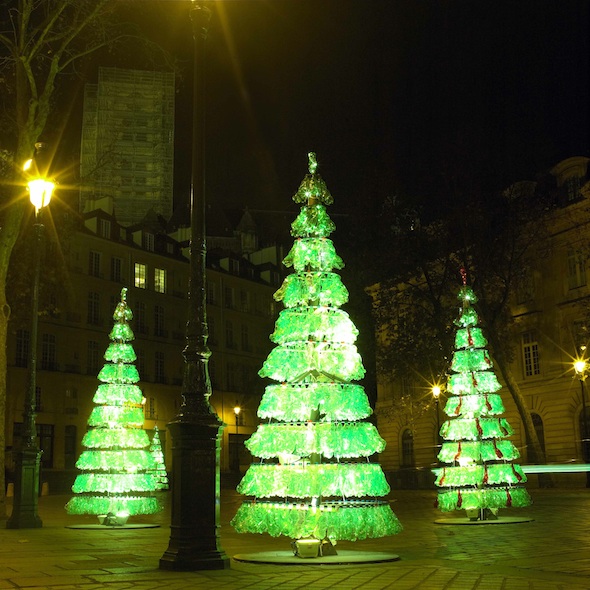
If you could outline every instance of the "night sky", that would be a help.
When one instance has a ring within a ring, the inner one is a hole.
[[[564,157],[590,154],[589,88],[590,56],[588,42],[590,3],[573,0],[542,1],[306,0],[232,0],[221,3],[212,21],[208,45],[208,196],[229,204],[280,210],[292,206],[290,198],[306,171],[308,150],[317,152],[321,172],[335,198],[334,211],[349,211],[360,198],[377,211],[382,198],[398,193],[421,203],[443,203],[460,190],[497,190],[516,180],[532,179]],[[185,116],[182,106],[188,94],[180,87],[178,120]],[[179,134],[179,144],[191,141]]]
[[[585,0],[220,0],[216,1],[208,39],[207,172],[207,198],[229,206],[280,211],[297,209],[290,199],[307,170],[307,151],[316,151],[322,174],[335,198],[331,213],[354,211],[360,204],[374,214],[385,198],[396,195],[430,209],[439,210],[460,192],[498,190],[517,180],[534,179],[564,157],[590,154],[590,48],[590,2]],[[192,34],[188,16],[190,3],[174,0],[134,2],[135,6],[159,5],[158,17],[149,11],[135,11],[146,34],[167,48],[178,59],[181,73],[177,83],[175,198],[179,204],[187,198],[190,183]],[[147,67],[139,58],[110,54],[103,64],[124,67]],[[72,109],[69,125],[76,130],[80,110]]]

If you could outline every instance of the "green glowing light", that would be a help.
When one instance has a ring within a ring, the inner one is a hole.
[[[93,399],[96,405],[89,416],[88,429],[82,440],[84,449],[75,465],[79,471],[72,488],[76,496],[67,503],[66,510],[71,514],[105,514],[126,511],[131,515],[156,513],[159,509],[156,499],[148,495],[156,489],[156,482],[153,474],[157,464],[149,448],[150,442],[146,432],[142,428],[144,420],[141,404],[142,398],[141,390],[135,383],[139,381],[139,375],[133,362],[136,358],[133,348],[128,342],[134,336],[127,323],[133,316],[126,302],[126,289],[122,289],[120,301],[113,316],[116,323],[111,333],[111,342],[105,354],[106,363],[98,375],[100,382]]]
[[[285,309],[279,314],[271,340],[275,345],[258,374],[277,382],[267,386],[258,410],[258,416],[268,422],[260,425],[245,444],[249,451],[260,460],[250,466],[238,488],[239,492],[256,499],[242,503],[231,523],[238,532],[267,533],[273,536],[285,535],[294,540],[308,537],[352,540],[380,537],[397,533],[402,527],[387,502],[374,499],[388,495],[390,490],[380,464],[370,462],[369,458],[385,449],[385,443],[374,425],[365,421],[372,413],[364,387],[350,382],[363,378],[365,371],[355,343],[359,332],[348,314],[339,308],[348,301],[348,292],[336,271],[344,266],[328,236],[336,229],[325,208],[333,200],[325,184],[316,172],[317,162],[310,154],[310,174],[306,176],[294,198],[303,207],[292,225],[292,235],[297,239],[283,264],[294,269],[275,294],[275,300],[283,302]]]
[[[501,416],[505,410],[500,395],[496,393],[502,388],[493,370],[493,364],[486,348],[487,342],[480,328],[476,326],[479,317],[471,305],[478,300],[471,288],[464,284],[459,294],[462,305],[459,317],[455,323],[458,327],[447,390],[450,395],[445,407],[445,412],[450,418],[441,425],[440,434],[444,440],[437,458],[446,466],[434,470],[436,477],[435,483],[439,487],[438,506],[443,511],[462,509],[473,510],[528,506],[531,500],[523,485],[527,479],[522,467],[511,462],[519,457],[518,451],[508,437],[513,434],[513,429],[507,420]]]

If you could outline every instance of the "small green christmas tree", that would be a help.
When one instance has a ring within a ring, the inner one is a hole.
[[[122,288],[121,297],[113,316],[115,323],[110,335],[111,342],[104,355],[106,361],[97,378],[102,382],[98,387],[93,400],[96,405],[87,421],[89,429],[83,438],[82,444],[85,448],[75,466],[82,472],[77,475],[72,490],[78,495],[70,499],[65,508],[69,514],[92,514],[101,515],[125,513],[129,515],[152,514],[161,510],[157,501],[151,494],[157,488],[152,472],[156,466],[149,450],[150,440],[143,427],[142,392],[136,384],[139,380],[139,375],[134,363],[136,355],[130,342],[135,338],[128,322],[133,318],[126,301],[127,288]]]
[[[169,486],[168,478],[160,439],[157,424],[154,428],[154,432],[150,447],[150,451],[153,457],[155,466],[151,472],[154,477],[156,485],[156,489],[161,490],[167,490]]]
[[[455,340],[455,349],[446,391],[451,394],[443,411],[451,418],[443,423],[440,433],[444,441],[438,456],[440,462],[449,465],[435,470],[436,484],[439,488],[438,505],[441,512],[464,509],[472,520],[495,518],[499,508],[528,506],[531,502],[530,496],[522,484],[527,481],[521,466],[512,462],[520,456],[518,450],[508,438],[514,432],[505,418],[500,417],[505,411],[499,391],[501,386],[492,368],[493,364],[486,349],[487,341],[478,325],[479,317],[472,306],[477,300],[473,290],[468,286],[465,270],[462,268],[463,284],[458,297],[462,303],[459,318],[455,322],[458,327]]]
[[[273,536],[284,535],[296,540],[311,538],[317,541],[355,540],[381,537],[398,533],[402,528],[388,502],[382,499],[390,490],[381,467],[369,458],[385,449],[385,444],[374,425],[366,420],[372,412],[363,387],[350,382],[363,378],[365,372],[355,343],[358,332],[347,313],[339,309],[349,298],[339,275],[331,271],[344,267],[329,237],[335,227],[325,210],[332,198],[324,182],[316,172],[315,156],[310,154],[309,171],[293,200],[302,204],[301,212],[293,223],[291,233],[297,239],[283,264],[294,269],[273,297],[285,305],[276,323],[271,339],[276,344],[258,374],[277,382],[267,386],[257,414],[264,421],[246,443],[251,453],[262,461],[250,466],[238,487],[238,492],[254,498],[242,504],[231,523],[238,532],[267,533]]]

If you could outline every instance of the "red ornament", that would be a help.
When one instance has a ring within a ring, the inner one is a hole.
[[[481,436],[483,435],[483,431],[481,426],[479,418],[475,418],[476,426],[479,436]]]
[[[457,493],[457,508],[461,508],[462,504],[462,497],[460,489]]]
[[[519,483],[522,482],[522,477],[515,468],[515,467],[513,464],[512,467],[513,472]]]
[[[493,443],[493,445],[495,450],[496,456],[499,458],[503,458],[503,453],[498,449],[496,440],[494,438]]]
[[[458,442],[458,447],[457,452],[454,457],[454,462],[458,461],[462,451],[461,446],[461,441]]]

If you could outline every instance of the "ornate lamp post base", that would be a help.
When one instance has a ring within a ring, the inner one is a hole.
[[[42,521],[38,514],[38,487],[41,455],[42,451],[34,448],[26,449],[19,451],[16,455],[14,495],[13,512],[6,524],[6,528],[10,529],[33,528],[42,528]]]
[[[160,559],[159,568],[168,570],[188,571],[229,568],[231,562],[219,545],[218,538],[220,500],[220,483],[219,462],[222,428],[218,423],[212,425],[196,421],[175,421],[168,425],[173,440],[172,483],[171,487],[172,499],[171,534],[168,548]]]

